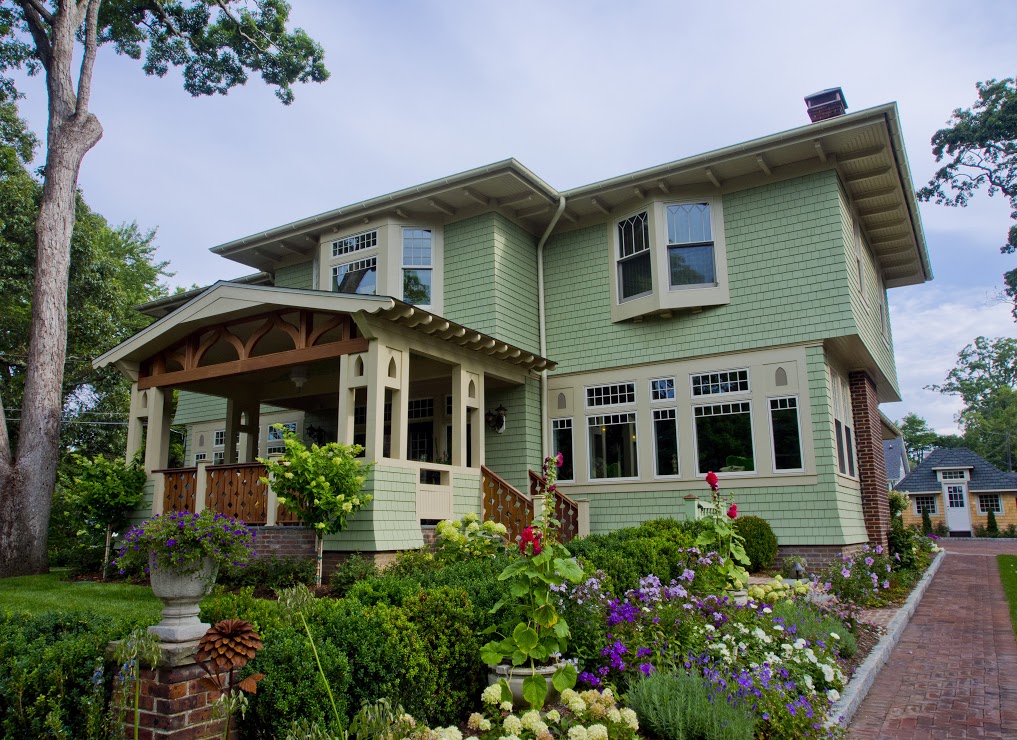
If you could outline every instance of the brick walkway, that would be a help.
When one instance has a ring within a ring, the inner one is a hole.
[[[946,558],[902,636],[851,723],[848,736],[854,740],[948,738],[1017,738],[1017,646],[999,576],[995,554],[1017,554],[1017,543],[945,539],[940,542],[948,550]]]

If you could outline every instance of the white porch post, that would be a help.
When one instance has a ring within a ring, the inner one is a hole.
[[[210,462],[206,459],[197,461],[196,466],[195,495],[195,513],[200,513],[206,508],[207,502],[207,477],[208,479],[207,467]]]
[[[466,437],[465,433],[467,416],[466,395],[468,381],[466,372],[461,364],[453,365],[451,386],[452,396],[452,440],[451,461],[453,466],[465,466],[467,457]]]
[[[152,510],[154,515],[161,514],[164,506],[165,476],[161,474],[153,475],[153,471],[165,468],[168,462],[170,435],[172,393],[159,388],[151,388],[146,391],[148,426],[146,442],[144,468],[146,473],[154,482],[154,490]]]
[[[234,397],[227,398],[227,405],[225,425],[224,457],[223,464],[230,465],[238,461],[237,436],[240,430],[242,410],[241,405]]]
[[[384,374],[384,381],[387,388],[392,389],[391,458],[403,460],[408,459],[408,415],[410,362],[409,351],[391,350],[391,359],[395,362],[396,378],[391,377],[387,369]],[[391,362],[385,362],[386,368],[390,366]]]
[[[137,382],[132,382],[131,387],[131,396],[128,423],[126,453],[126,460],[129,465],[141,447],[144,434],[143,420],[148,414],[142,403],[143,392],[138,390]]]
[[[365,366],[367,401],[366,436],[365,453],[368,460],[377,461],[382,460],[384,448],[384,421],[385,387],[384,377],[385,369],[382,365],[380,356],[381,344],[376,340],[371,342],[367,354],[367,359]]]
[[[238,462],[254,463],[259,451],[260,425],[260,404],[257,400],[246,402],[242,408],[243,419],[239,427],[241,434],[241,441]]]
[[[351,355],[346,354],[339,357],[338,388],[338,408],[337,431],[337,441],[342,444],[349,445],[353,444],[354,430],[354,395],[355,391],[351,386]]]
[[[476,391],[475,398],[466,398],[469,417],[472,424],[470,428],[472,456],[472,467],[478,468],[486,463],[485,455],[486,437],[486,426],[484,400],[485,396],[485,384],[483,371],[478,371],[476,375]]]

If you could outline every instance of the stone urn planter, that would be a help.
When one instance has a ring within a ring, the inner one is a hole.
[[[518,708],[528,708],[530,704],[523,698],[523,679],[532,674],[531,669],[526,666],[514,666],[507,664],[493,666],[489,672],[489,685],[493,685],[504,679],[508,682],[513,698],[513,707]],[[537,666],[532,673],[544,676],[547,686],[548,692],[545,698],[545,706],[555,701],[558,697],[559,693],[552,683],[552,678],[558,666]]]
[[[156,635],[163,643],[179,643],[199,640],[211,625],[201,622],[198,616],[200,600],[210,592],[217,574],[217,566],[213,558],[203,558],[202,567],[195,571],[182,572],[166,567],[158,568],[153,561],[150,566],[150,581],[153,592],[164,604],[161,623],[148,628],[149,632]]]

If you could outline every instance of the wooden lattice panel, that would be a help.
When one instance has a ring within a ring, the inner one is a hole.
[[[259,479],[268,475],[266,467],[259,463],[238,464],[208,467],[207,507],[217,512],[236,519],[250,525],[265,525],[266,519],[268,486]]]
[[[182,468],[155,472],[163,473],[165,483],[163,501],[163,513],[186,511],[194,512],[195,507],[197,472],[197,468]]]
[[[503,524],[507,530],[506,536],[510,543],[516,542],[523,530],[532,523],[534,514],[532,501],[486,467],[482,467],[482,509],[484,521],[492,521]]]

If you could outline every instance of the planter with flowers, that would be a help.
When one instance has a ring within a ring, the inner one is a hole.
[[[500,667],[492,676],[492,682],[500,685],[504,701],[524,702],[535,709],[541,708],[552,692],[560,692],[575,686],[577,671],[572,663],[559,661],[559,657],[566,649],[569,627],[556,608],[557,598],[552,589],[566,582],[579,583],[584,575],[581,568],[558,538],[559,522],[553,518],[557,471],[564,461],[560,453],[555,457],[546,458],[543,465],[544,479],[542,485],[543,515],[523,531],[519,545],[520,557],[505,568],[498,579],[510,582],[510,596],[494,605],[492,613],[501,612],[504,616],[502,623],[488,629],[487,634],[498,634],[501,639],[489,641],[481,650],[481,657],[487,665]],[[517,691],[514,696],[510,685],[517,682]]]
[[[244,566],[253,554],[254,533],[240,522],[207,509],[199,514],[183,511],[156,516],[129,530],[123,540],[123,548],[115,562],[121,573],[129,569],[143,569],[149,575],[154,594],[163,602],[162,622],[148,629],[164,642],[177,643],[200,639],[209,626],[198,619],[200,600],[210,591],[220,567]]]
[[[718,477],[712,470],[706,476],[706,482],[710,486],[713,505],[709,516],[705,520],[706,525],[696,540],[696,546],[713,550],[722,558],[724,571],[730,588],[736,592],[747,585],[749,576],[746,566],[751,564],[744,548],[744,540],[734,526],[734,521],[737,517],[737,505],[731,496],[721,496]]]

